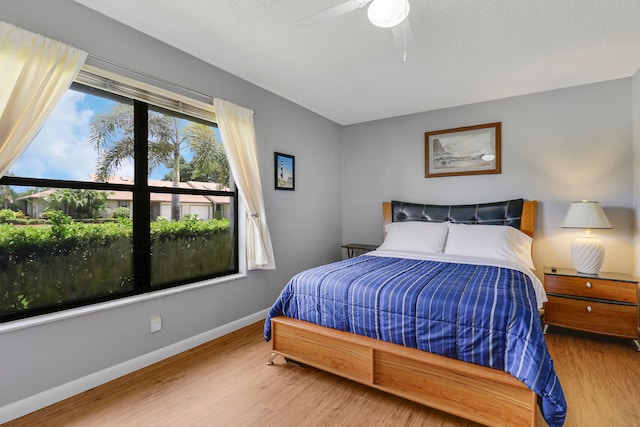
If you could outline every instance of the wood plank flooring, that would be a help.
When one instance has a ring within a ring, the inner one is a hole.
[[[260,322],[181,354],[8,423],[3,427],[48,426],[276,426],[429,426],[439,427],[472,426],[476,424],[310,368],[302,368],[287,364],[279,356],[272,367],[265,365],[271,346],[262,339],[262,323]],[[569,405],[566,426],[632,426],[640,424],[640,355],[629,341],[576,333],[551,327],[546,339]]]

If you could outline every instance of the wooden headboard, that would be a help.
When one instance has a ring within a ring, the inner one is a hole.
[[[520,230],[531,237],[535,236],[534,235],[535,221],[537,209],[537,201],[533,200],[529,201],[524,201],[520,221]],[[383,226],[391,223],[393,219],[392,206],[392,202],[383,202]]]

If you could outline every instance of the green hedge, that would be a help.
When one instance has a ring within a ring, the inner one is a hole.
[[[0,314],[13,312],[39,306],[55,305],[62,302],[108,295],[132,290],[132,229],[130,219],[100,224],[90,224],[74,222],[67,224],[30,226],[0,225]],[[193,218],[182,221],[154,221],[151,226],[151,239],[153,251],[152,266],[152,278],[154,285],[186,280],[190,277],[210,275],[227,270],[233,261],[233,242],[231,237],[229,220],[197,221]]]

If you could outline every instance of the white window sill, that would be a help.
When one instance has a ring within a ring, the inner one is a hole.
[[[18,330],[55,322],[107,310],[148,301],[198,289],[226,282],[240,279],[246,277],[246,273],[238,273],[226,276],[185,285],[122,298],[116,300],[65,310],[24,319],[17,320],[0,324],[0,334],[17,331]]]

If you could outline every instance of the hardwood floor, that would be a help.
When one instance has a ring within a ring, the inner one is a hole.
[[[262,323],[260,322],[186,352],[8,423],[3,427],[34,426],[347,426],[472,426],[476,424],[310,368],[302,368],[285,363],[281,358],[276,358],[274,366],[266,366],[270,345],[262,339]],[[629,341],[576,333],[552,327],[547,335],[547,341],[570,408],[565,426],[630,426],[640,424],[640,355]]]

